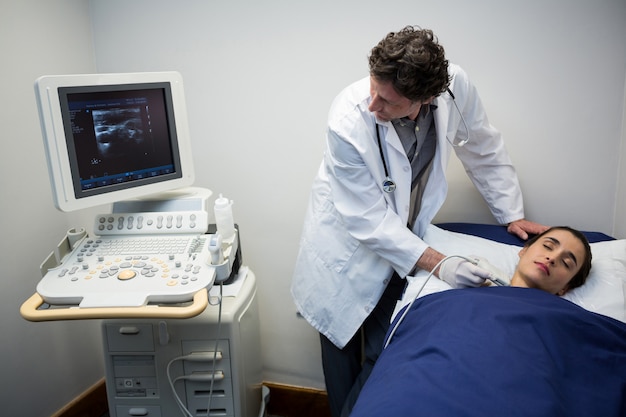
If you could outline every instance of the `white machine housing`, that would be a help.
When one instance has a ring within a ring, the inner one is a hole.
[[[102,325],[105,357],[106,381],[110,417],[146,416],[151,417],[169,417],[183,415],[178,407],[171,390],[166,369],[169,362],[176,358],[193,353],[203,353],[212,358],[217,345],[218,349],[210,413],[206,414],[209,399],[210,379],[205,377],[214,370],[212,361],[177,360],[170,366],[171,379],[187,376],[200,375],[204,381],[179,380],[174,386],[178,395],[193,416],[257,417],[263,409],[262,396],[262,375],[258,307],[256,297],[256,277],[249,270],[237,295],[223,297],[221,326],[218,322],[218,306],[210,306],[199,316],[185,320],[171,319],[125,319],[105,320]]]

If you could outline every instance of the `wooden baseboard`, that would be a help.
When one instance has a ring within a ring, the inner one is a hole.
[[[262,384],[269,388],[270,392],[269,402],[267,406],[267,414],[283,417],[330,417],[330,411],[328,407],[327,395],[325,391],[295,386],[265,382]],[[50,417],[101,417],[108,409],[105,381],[103,378],[60,410],[55,413]]]
[[[100,417],[108,410],[107,397],[105,383],[105,379],[103,378],[95,384],[50,417]]]
[[[269,403],[267,409],[267,414],[283,417],[330,417],[330,410],[328,404],[327,395],[325,391],[301,387],[265,382],[262,384],[266,386],[270,389]]]

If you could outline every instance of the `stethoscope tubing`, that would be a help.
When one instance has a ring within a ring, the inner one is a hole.
[[[385,178],[382,183],[382,188],[385,193],[390,193],[394,192],[396,188],[396,184],[390,176],[388,166],[384,155],[380,133],[380,127],[378,123],[376,123],[376,131],[377,141],[379,149],[380,155],[384,170]],[[450,95],[453,101],[455,107],[461,118],[462,123],[464,124],[467,131],[467,138],[462,142],[456,145],[448,139],[451,145],[460,147],[469,141],[469,130],[462,114],[456,103],[455,97],[451,90],[448,87],[447,91]]]
[[[387,193],[391,193],[395,191],[396,185],[389,175],[388,167],[386,161],[383,150],[379,129],[379,126],[376,122],[376,132],[378,145],[383,166],[385,174],[385,178],[382,183],[383,191]]]

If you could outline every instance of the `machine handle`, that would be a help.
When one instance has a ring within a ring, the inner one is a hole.
[[[80,308],[75,306],[71,306],[66,308],[58,308],[38,310],[45,302],[39,293],[35,293],[28,299],[24,302],[20,308],[20,314],[27,320],[35,322],[44,321],[90,319],[117,318],[189,318],[197,316],[204,311],[208,304],[208,291],[204,288],[194,294],[192,304],[179,307],[158,305],[137,307],[114,307]]]

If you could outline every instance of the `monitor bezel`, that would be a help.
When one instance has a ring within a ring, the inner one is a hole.
[[[165,192],[191,186],[194,180],[194,173],[182,77],[179,72],[159,72],[63,75],[44,76],[35,81],[35,87],[54,203],[59,210],[67,212]],[[133,90],[156,87],[164,88],[167,114],[174,120],[168,120],[170,135],[170,143],[174,165],[177,172],[146,180],[140,180],[127,184],[112,186],[85,192],[81,188],[76,169],[71,158],[73,138],[68,138],[68,112],[66,99],[68,92],[103,91],[109,89],[113,91]]]

